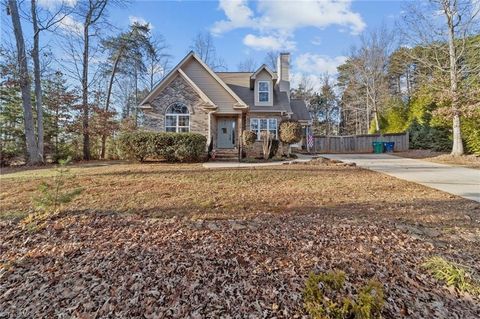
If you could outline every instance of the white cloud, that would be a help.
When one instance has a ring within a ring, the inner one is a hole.
[[[216,34],[227,32],[233,29],[245,27],[250,27],[254,21],[253,16],[253,12],[248,6],[246,0],[219,0],[219,8],[223,10],[228,20],[217,21],[212,28],[212,32]]]
[[[41,7],[46,9],[50,11],[54,11],[62,5],[69,7],[73,7],[77,4],[77,0],[38,0],[38,5]]]
[[[343,56],[331,57],[325,55],[321,55],[309,53],[305,53],[298,56],[295,62],[296,69],[302,73],[314,74],[321,75],[327,73],[333,75],[337,73],[337,67],[346,61],[347,57]]]
[[[248,34],[243,38],[243,43],[247,46],[252,48],[256,50],[271,50],[275,51],[282,50],[293,50],[295,47],[295,43],[287,39],[282,39],[281,37],[269,36],[256,36],[252,34]]]
[[[148,24],[148,25],[151,31],[154,27],[151,23],[145,20],[144,18],[136,16],[129,16],[129,24],[132,25],[135,23],[138,23],[143,25]]]
[[[321,88],[323,81],[323,76],[321,75],[309,74],[297,72],[291,74],[290,78],[291,88],[296,88],[298,87],[300,83],[308,83],[309,87],[313,88],[314,92],[319,92]]]
[[[319,29],[323,29],[329,26],[337,25],[345,29],[349,29],[352,34],[358,34],[367,26],[359,14],[351,10],[351,0],[324,0],[282,1],[260,0],[258,1],[255,12],[250,8],[247,0],[220,0],[219,9],[225,13],[226,19],[216,22],[211,29],[212,33],[219,35],[238,28],[246,28],[258,31],[260,33],[255,37],[265,39],[280,35],[285,40],[292,42],[294,32],[298,29],[308,27],[314,27]],[[249,41],[257,45],[257,41]],[[249,40],[254,40],[252,34]]]
[[[262,15],[260,18],[260,24],[262,28],[269,28],[287,30],[292,31],[299,28],[306,27],[316,27],[322,29],[329,26],[334,25],[348,26],[353,34],[359,34],[366,26],[360,15],[351,10],[351,0],[320,0],[298,1],[276,1],[260,0],[258,7]]]
[[[321,55],[310,53],[300,54],[294,62],[290,80],[292,88],[298,87],[299,84],[306,81],[315,91],[319,91],[324,81],[326,76],[329,76],[333,81],[336,77],[337,73],[337,67],[346,61],[347,57],[343,56],[330,57],[325,55]]]
[[[359,14],[351,10],[351,0],[324,0],[282,1],[260,0],[258,2],[256,17],[249,6],[247,0],[220,0],[219,8],[224,11],[227,19],[216,22],[212,28],[212,32],[219,34],[238,28],[250,28],[262,31],[273,30],[287,32],[292,32],[299,28],[308,27],[316,27],[322,29],[331,25],[348,26],[353,34],[358,34],[367,26]]]
[[[65,31],[74,33],[78,35],[81,35],[83,31],[83,24],[80,22],[74,19],[70,16],[65,16],[59,23],[59,27]]]

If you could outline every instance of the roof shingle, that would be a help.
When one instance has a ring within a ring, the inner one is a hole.
[[[273,94],[273,106],[256,106],[255,103],[254,90],[250,89],[250,78],[252,74],[251,72],[216,72],[217,75],[250,107],[250,111],[277,111],[292,112],[288,98],[287,92],[280,92],[276,86],[274,87]]]

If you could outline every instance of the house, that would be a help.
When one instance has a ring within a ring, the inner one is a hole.
[[[256,72],[213,72],[194,52],[190,52],[145,98],[139,106],[143,113],[143,127],[148,130],[172,132],[191,132],[203,134],[207,139],[210,150],[215,150],[217,155],[236,158],[243,153],[241,139],[243,130],[251,130],[256,132],[259,140],[253,146],[248,148],[248,156],[260,156],[261,149],[260,132],[266,130],[270,131],[277,139],[279,125],[282,120],[293,119],[300,121],[306,130],[312,124],[304,101],[290,98],[290,84],[289,75],[290,53],[281,53],[278,58],[278,69],[276,73],[264,64]]]

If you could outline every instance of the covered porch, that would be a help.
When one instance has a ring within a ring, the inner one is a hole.
[[[233,113],[229,114],[223,113],[213,113],[210,115],[209,150],[214,158],[214,159],[227,160],[238,160],[241,158],[242,150],[242,133],[245,128],[245,113]]]

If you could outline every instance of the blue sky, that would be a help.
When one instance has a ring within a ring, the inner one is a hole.
[[[149,1],[135,1],[127,8],[111,10],[110,14],[113,21],[119,21],[118,27],[126,28],[133,18],[151,23],[154,34],[162,34],[169,46],[169,51],[174,65],[188,52],[192,40],[199,31],[213,33],[218,55],[226,61],[229,71],[235,71],[239,62],[251,57],[260,64],[269,50],[289,51],[292,55],[292,75],[298,77],[299,74],[309,74],[316,76],[324,72],[332,73],[338,64],[342,62],[352,46],[358,43],[360,33],[383,25],[392,26],[402,10],[403,1],[386,0],[382,1],[331,1],[325,0],[317,1],[231,1],[169,1],[151,0]]]
[[[169,47],[168,52],[172,57],[171,67],[178,63],[189,50],[193,39],[198,32],[210,32],[213,36],[218,55],[225,60],[229,71],[236,71],[239,62],[251,57],[259,64],[263,63],[267,50],[286,51],[291,53],[292,68],[291,73],[293,82],[297,81],[302,74],[307,74],[317,84],[321,75],[326,72],[334,74],[337,66],[342,63],[353,45],[358,44],[361,32],[376,28],[383,24],[392,27],[399,16],[405,1],[385,0],[381,1],[347,0],[307,0],[287,1],[257,0],[253,1],[243,0],[195,1],[132,0],[128,6],[109,9],[109,20],[120,30],[126,30],[133,20],[148,22],[152,25],[154,35],[162,35]],[[79,0],[38,0],[40,5],[47,8],[61,1],[75,3]],[[79,23],[68,18],[62,26],[66,29],[79,28]],[[31,33],[26,22],[24,26],[27,42]],[[2,24],[9,20],[2,11]],[[11,33],[4,28],[2,36]],[[28,10],[29,5],[27,1],[22,4]],[[49,41],[47,35],[43,41]]]

